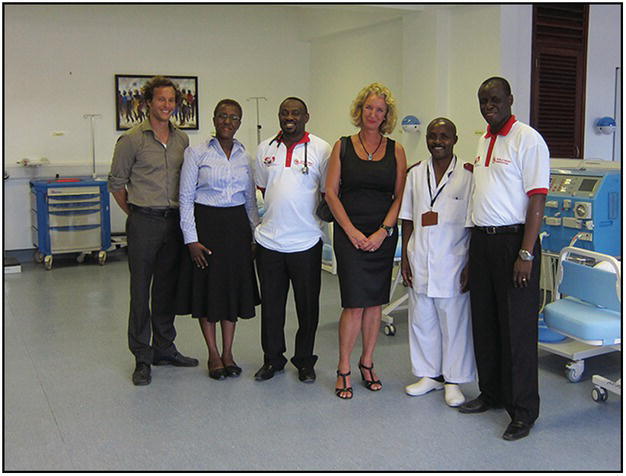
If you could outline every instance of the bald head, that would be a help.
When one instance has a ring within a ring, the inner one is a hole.
[[[451,136],[456,136],[457,132],[455,124],[450,120],[446,118],[442,117],[438,117],[438,118],[432,120],[429,124],[427,128],[427,133],[435,126],[436,126],[440,125],[449,127],[451,131]]]
[[[511,88],[509,83],[506,79],[502,77],[495,76],[487,79],[481,83],[479,90],[484,87],[488,85],[495,84],[500,85],[503,89],[504,92],[507,96],[511,94]]]

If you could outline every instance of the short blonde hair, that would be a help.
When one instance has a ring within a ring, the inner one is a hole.
[[[360,128],[363,124],[362,119],[362,112],[363,106],[368,97],[373,94],[383,98],[387,106],[387,112],[384,120],[379,127],[380,134],[388,134],[392,132],[395,127],[397,119],[397,114],[395,100],[391,92],[387,87],[380,83],[375,82],[364,87],[358,94],[352,104],[350,111],[352,122],[355,126]]]

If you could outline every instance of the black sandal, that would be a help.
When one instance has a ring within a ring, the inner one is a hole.
[[[371,391],[380,391],[382,388],[382,382],[379,380],[372,380],[366,379],[363,370],[366,370],[370,372],[370,377],[373,377],[372,371],[374,366],[373,362],[370,368],[362,364],[360,359],[358,365],[361,375],[362,379],[366,388]],[[381,385],[381,388],[372,388],[373,385]]]
[[[335,388],[335,392],[336,396],[342,399],[351,399],[353,396],[353,392],[352,387],[347,387],[346,377],[351,375],[351,370],[346,373],[342,373],[337,369],[337,376],[342,377],[343,383],[343,388]],[[349,395],[343,396],[342,398],[341,393],[345,393],[343,392],[348,393],[349,391]]]

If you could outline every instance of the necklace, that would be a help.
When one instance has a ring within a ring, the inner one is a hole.
[[[382,143],[383,137],[381,134],[380,139],[380,140],[377,147],[376,148],[372,153],[368,152],[363,143],[361,139],[360,132],[358,134],[359,141],[364,150],[368,155],[367,161],[371,161],[373,160],[373,156],[377,151]]]

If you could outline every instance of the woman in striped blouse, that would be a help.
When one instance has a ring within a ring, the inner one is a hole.
[[[179,282],[178,307],[179,314],[189,314],[198,319],[208,350],[209,377],[217,380],[241,374],[241,369],[234,361],[232,348],[237,318],[247,319],[255,316],[255,306],[260,302],[253,262],[252,245],[254,229],[259,221],[251,161],[243,145],[234,138],[242,120],[242,107],[233,99],[222,99],[215,108],[213,119],[216,135],[203,143],[186,149],[180,182],[180,202],[181,226],[189,254]],[[218,348],[216,336],[216,324],[219,320],[222,333],[222,353]]]

